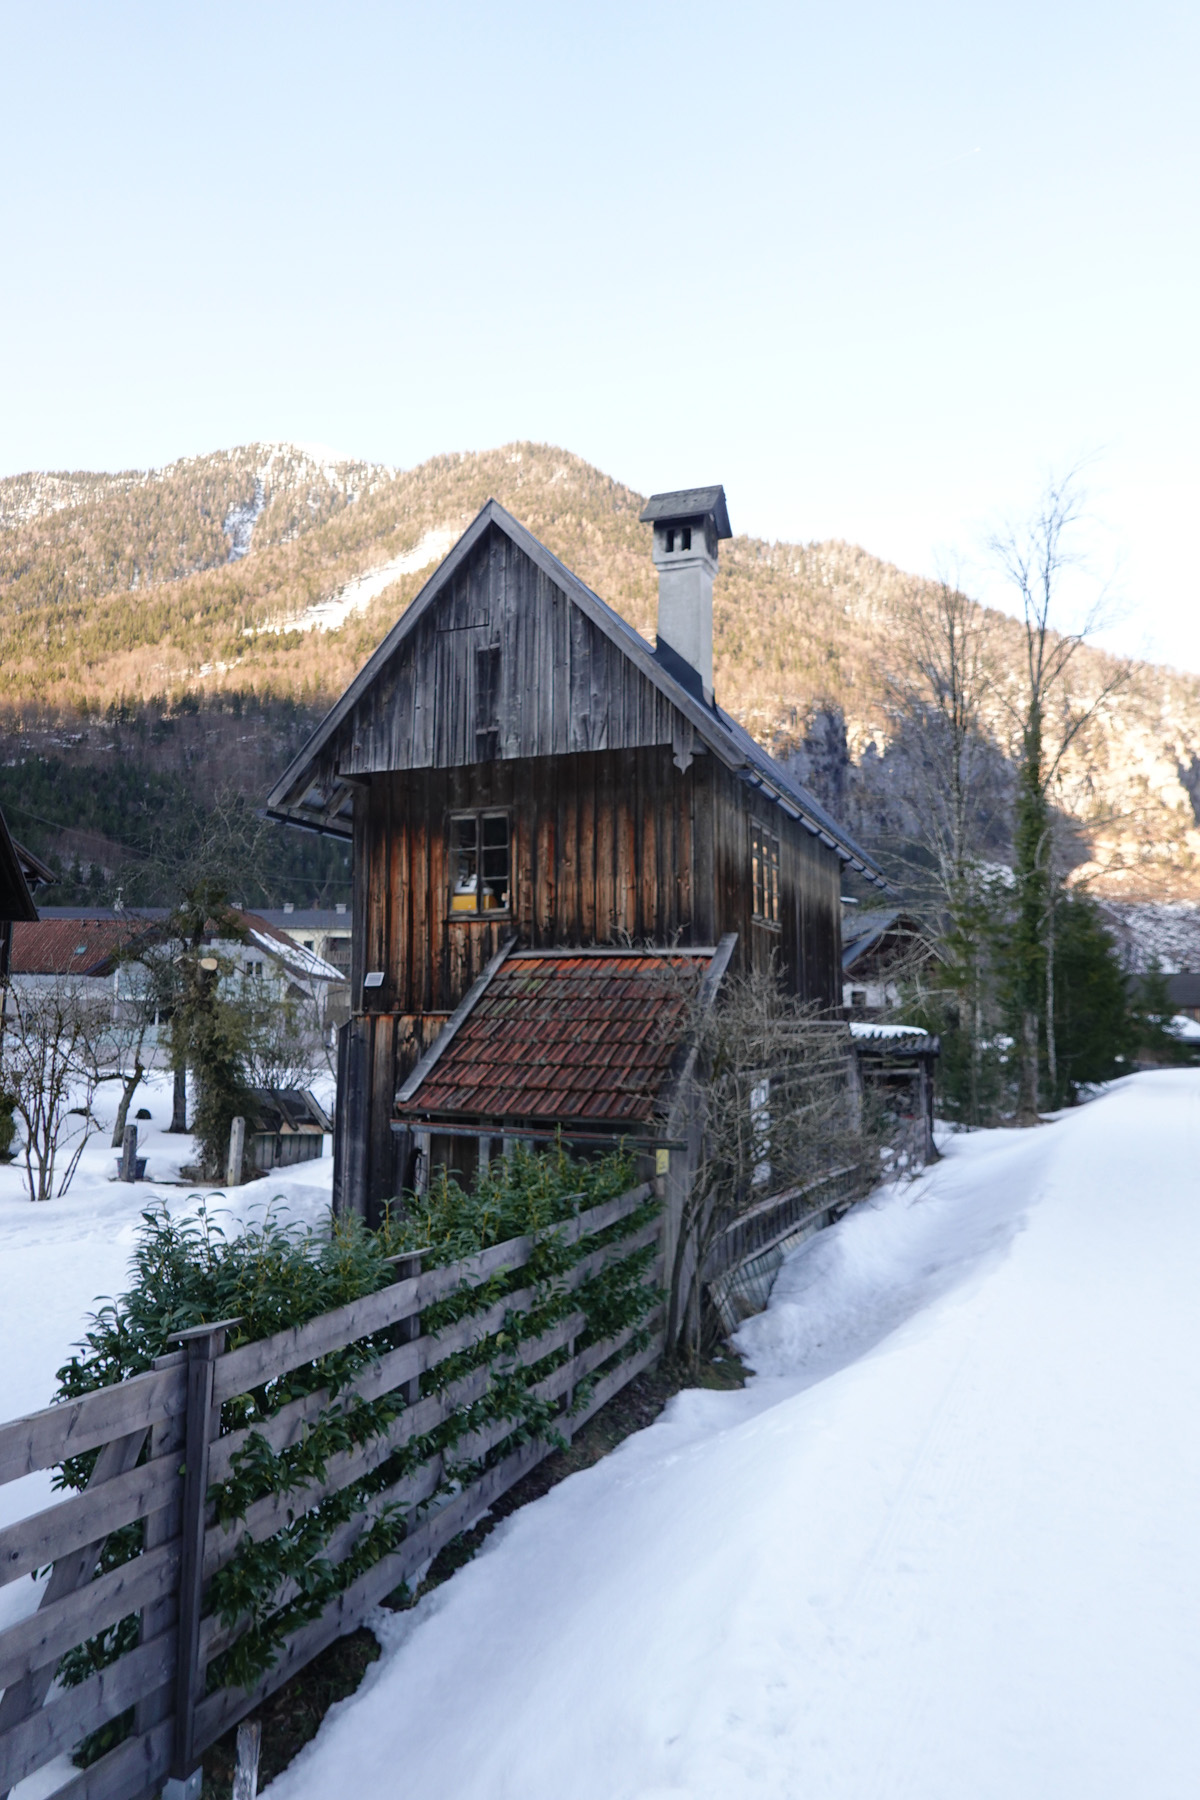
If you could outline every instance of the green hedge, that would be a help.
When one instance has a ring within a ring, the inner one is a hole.
[[[493,1376],[482,1399],[454,1411],[435,1431],[405,1446],[362,1480],[328,1498],[265,1542],[245,1542],[212,1584],[212,1604],[226,1625],[248,1618],[250,1627],[210,1669],[210,1686],[251,1686],[273,1664],[285,1639],[374,1563],[392,1551],[427,1507],[533,1436],[558,1441],[556,1410],[529,1391],[575,1352],[564,1347],[527,1368],[513,1367],[512,1352],[571,1312],[582,1311],[587,1322],[575,1349],[642,1325],[660,1296],[645,1278],[656,1253],[653,1245],[631,1253],[569,1293],[562,1280],[583,1256],[635,1233],[656,1213],[654,1202],[640,1207],[607,1231],[568,1245],[555,1227],[634,1186],[634,1161],[623,1153],[581,1163],[558,1146],[538,1154],[520,1148],[482,1173],[469,1191],[443,1174],[425,1197],[405,1196],[374,1233],[352,1218],[319,1230],[290,1225],[270,1210],[251,1228],[230,1236],[203,1205],[192,1218],[172,1219],[161,1204],[144,1213],[128,1291],[96,1312],[79,1351],[60,1371],[57,1399],[65,1400],[143,1372],[170,1347],[173,1333],[209,1320],[238,1316],[230,1348],[300,1324],[389,1284],[395,1275],[386,1258],[421,1248],[424,1268],[448,1265],[512,1237],[538,1236],[530,1263],[449,1295],[421,1315],[427,1332],[483,1311],[518,1289],[534,1289],[533,1307],[507,1316],[501,1329],[422,1375],[421,1396],[435,1393],[485,1363]],[[329,1405],[298,1444],[278,1453],[253,1431],[226,1480],[209,1492],[221,1522],[233,1521],[262,1496],[322,1480],[330,1457],[380,1436],[405,1409],[395,1391],[376,1401]],[[328,1388],[333,1397],[397,1341],[394,1328],[359,1340],[225,1404],[224,1428],[251,1427],[302,1394]],[[424,1508],[384,1507],[349,1559],[332,1565],[323,1554],[333,1533],[373,1498],[439,1453],[445,1458],[443,1482]],[[134,1616],[64,1657],[59,1676],[67,1685],[82,1680],[138,1642]],[[512,1425],[504,1439],[480,1464],[454,1461],[455,1444],[496,1420]],[[109,1537],[100,1572],[126,1561],[142,1548],[140,1524]],[[61,1465],[59,1487],[85,1486],[97,1454],[92,1452]],[[91,1761],[124,1735],[116,1722],[89,1739],[81,1758]],[[575,1390],[574,1408],[583,1407],[604,1366]],[[632,1354],[649,1339],[643,1328],[621,1354]],[[280,1591],[290,1581],[297,1591],[285,1602]]]

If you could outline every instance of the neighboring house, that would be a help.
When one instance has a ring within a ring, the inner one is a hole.
[[[162,908],[103,909],[80,907],[43,907],[37,920],[17,923],[13,928],[10,974],[14,984],[32,985],[70,976],[111,1001],[115,1017],[123,1002],[135,1000],[145,977],[136,960],[138,949],[163,943],[168,912]],[[318,1019],[324,1021],[334,995],[345,991],[345,979],[341,972],[257,915],[243,910],[237,915],[246,934],[245,940],[219,937],[213,930],[206,935],[205,946],[230,963],[239,981],[266,981],[279,997],[308,998]],[[154,1056],[156,1039],[153,1030],[145,1049]]]
[[[632,1080],[638,1094],[667,1078],[671,1057],[647,1071],[613,1024],[603,947],[626,959],[623,1019],[646,1019],[671,1052],[672,988],[650,980],[651,964],[667,949],[744,968],[776,963],[789,990],[831,1010],[842,1004],[840,885],[845,863],[882,886],[880,871],[840,826],[714,701],[711,596],[720,539],[731,534],[722,488],[655,495],[645,510],[659,576],[658,647],[654,649],[494,500],[488,502],[269,795],[271,816],[354,841],[352,1016],[341,1037],[334,1194],[340,1207],[369,1214],[411,1180],[413,1132],[457,1122],[487,1140],[537,1132],[568,1115],[572,1141],[612,1142],[622,1125],[610,1112],[613,1087]],[[484,1019],[513,1083],[464,1082],[471,1102],[450,1101],[424,1054],[449,1041],[473,1069]],[[546,973],[532,953],[579,951],[574,1032],[545,1025]],[[547,1076],[536,1107],[521,1074],[536,1064]],[[494,982],[506,1003],[499,1013],[478,984]],[[631,1121],[645,1135],[653,1123],[644,1109]],[[576,1083],[563,1073],[583,1058]]]
[[[325,1017],[327,1026],[341,1025],[349,1016],[348,994],[351,965],[352,916],[345,902],[330,908],[302,908],[287,904],[278,909],[259,909],[258,916],[276,932],[287,936],[291,941],[339,971],[344,985],[331,989]]]
[[[900,1001],[900,982],[913,977],[938,958],[924,924],[916,916],[900,908],[863,908],[843,902],[842,937],[842,1004],[857,1016],[871,1015],[888,1010]]]
[[[304,908],[289,904],[273,909],[260,908],[256,914],[276,932],[283,933],[295,943],[343,971],[349,979],[352,932],[352,915],[347,904],[339,903],[333,908]]]

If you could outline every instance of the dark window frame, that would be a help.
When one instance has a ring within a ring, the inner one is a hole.
[[[515,866],[515,834],[512,808],[486,806],[471,808],[455,808],[449,812],[447,826],[448,879],[447,917],[455,923],[512,918],[514,907]],[[480,905],[489,884],[500,880],[504,881],[505,899],[502,904]],[[505,844],[487,842],[486,823],[503,819],[506,828]],[[474,820],[474,845],[456,843],[456,823]],[[466,896],[457,886],[465,878],[474,879],[474,906],[460,903]],[[469,877],[462,875],[464,855],[473,859]],[[502,878],[495,872],[501,850],[504,858],[504,874]],[[493,872],[489,874],[489,861]]]
[[[759,820],[750,819],[750,855],[753,922],[777,930],[781,930],[781,846],[779,836]]]

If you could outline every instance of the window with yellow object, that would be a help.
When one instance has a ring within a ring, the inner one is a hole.
[[[510,815],[506,812],[488,810],[456,813],[450,818],[450,911],[452,915],[477,915],[511,910],[512,840]]]

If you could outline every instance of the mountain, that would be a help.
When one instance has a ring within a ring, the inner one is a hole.
[[[25,811],[76,831],[64,849],[110,868],[122,841],[114,822],[97,829],[80,793],[81,770],[127,765],[149,784],[179,782],[203,796],[230,779],[259,794],[417,591],[435,563],[489,495],[497,498],[639,630],[653,637],[656,587],[640,495],[564,450],[522,442],[487,452],[439,456],[408,471],[346,460],[293,444],[254,444],[141,472],[28,474],[0,481],[0,801],[20,807],[38,756],[62,773],[58,788]],[[887,672],[902,665],[906,649],[905,610],[929,585],[843,542],[794,545],[739,536],[723,546],[715,600],[716,684],[720,701],[875,843],[888,836],[895,749],[885,701]],[[1072,668],[1076,695],[1096,693],[1119,665],[1126,676],[1092,736],[1089,759],[1067,765],[1059,805],[1079,823],[1080,858],[1108,894],[1164,899],[1200,896],[1200,677],[1083,649]],[[994,635],[1003,676],[991,724],[1002,745],[1012,737],[1004,702],[1020,670],[1019,627],[996,614]]]

